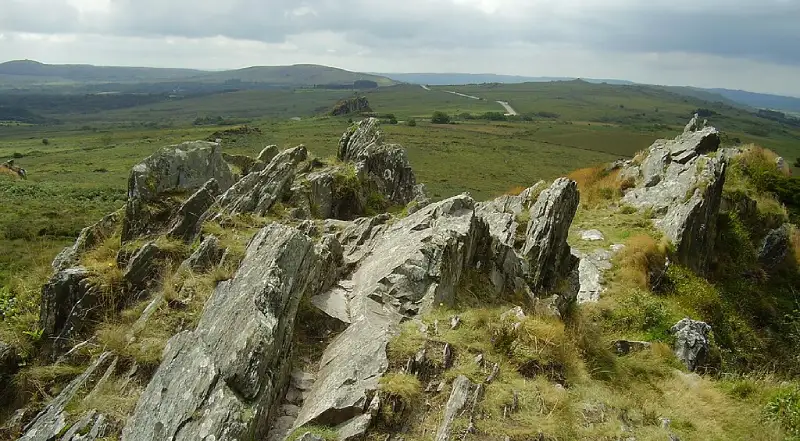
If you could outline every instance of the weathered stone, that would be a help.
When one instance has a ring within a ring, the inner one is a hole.
[[[456,287],[465,268],[471,267],[485,245],[488,229],[474,214],[474,203],[468,196],[462,195],[429,206],[391,225],[383,227],[382,234],[370,240],[362,240],[362,259],[353,273],[335,289],[343,291],[338,297],[337,311],[325,310],[332,316],[342,315],[349,327],[332,341],[323,354],[316,382],[302,408],[295,427],[310,423],[329,425],[338,425],[362,414],[388,365],[386,347],[404,316],[412,317],[440,303],[453,304]]]
[[[666,166],[670,163],[669,154],[669,150],[665,148],[658,148],[651,148],[650,152],[643,162],[642,169],[643,180],[642,185],[645,187],[651,187],[658,184],[661,180]]]
[[[791,246],[791,224],[785,224],[780,227],[769,231],[763,240],[759,251],[758,258],[759,262],[767,268],[771,269],[783,262]]]
[[[297,441],[327,441],[322,436],[314,434],[315,433],[310,432],[306,432],[298,438],[297,437]]]
[[[616,340],[611,345],[614,351],[619,355],[627,355],[633,352],[638,352],[651,348],[651,342],[640,341]]]
[[[1,341],[0,342],[0,384],[4,384],[6,378],[16,373],[18,369],[19,358],[15,349],[11,346]]]
[[[95,290],[91,288],[88,280],[89,271],[82,267],[77,267],[58,271],[42,288],[39,325],[42,330],[42,338],[52,346],[52,350],[56,353],[62,350],[72,335],[83,328],[98,300]]]
[[[123,278],[130,290],[135,292],[146,288],[159,280],[160,276],[161,264],[159,260],[161,256],[161,250],[155,242],[148,242],[135,252],[129,261],[123,273]]]
[[[602,241],[606,239],[599,230],[593,229],[591,230],[581,231],[581,240],[586,241]]]
[[[266,164],[270,163],[275,156],[277,156],[280,151],[277,145],[270,145],[261,150],[257,158],[257,160]]]
[[[340,100],[333,108],[330,113],[333,116],[342,116],[356,113],[371,112],[372,110],[366,97],[362,96],[360,97],[353,97]]]
[[[317,262],[311,239],[295,229],[278,224],[270,224],[259,232],[251,241],[242,264],[232,280],[220,283],[206,305],[196,331],[180,333],[171,339],[164,353],[163,360],[140,399],[122,434],[122,440],[152,440],[239,439],[246,433],[257,437],[266,436],[272,410],[277,409],[276,400],[288,383],[290,363],[288,359],[297,307],[308,286]]]
[[[675,354],[686,366],[689,371],[693,371],[704,363],[709,353],[708,334],[711,330],[711,326],[703,322],[692,320],[688,318],[684,318],[670,329],[670,332],[676,336],[675,349]]]
[[[260,216],[265,216],[273,204],[285,196],[289,191],[299,164],[307,158],[307,151],[304,145],[282,151],[262,171],[245,176],[226,192],[220,199],[221,212],[227,214],[250,213]]]
[[[578,267],[578,282],[579,284],[577,298],[578,303],[597,302],[605,289],[604,282],[604,273],[612,267],[611,260],[615,252],[613,248],[609,250],[597,249],[590,253],[584,253],[574,250],[573,253],[580,259]]]
[[[216,180],[212,179],[207,182],[181,205],[176,214],[175,219],[167,234],[168,236],[190,243],[195,239],[200,230],[202,217],[211,206],[220,192],[220,190]]]
[[[250,173],[257,161],[255,159],[245,155],[238,155],[222,152],[222,156],[225,161],[229,164],[236,166],[240,170],[242,175],[246,175]]]
[[[467,377],[460,375],[453,381],[452,390],[444,410],[444,414],[441,422],[439,426],[435,437],[435,441],[450,441],[452,426],[454,421],[460,414],[467,404],[475,386]]]
[[[195,191],[211,179],[215,179],[221,190],[225,191],[233,185],[234,179],[229,167],[222,157],[218,143],[195,141],[168,147],[160,150],[132,168],[128,182],[128,196],[122,230],[122,240],[126,241],[149,231],[151,221],[147,206],[166,194]]]
[[[200,272],[206,271],[219,264],[222,258],[224,251],[220,246],[217,238],[212,235],[208,235],[203,240],[195,251],[180,266],[192,269],[193,271]]]
[[[53,399],[45,407],[24,429],[24,433],[18,441],[34,441],[71,440],[68,438],[60,438],[66,432],[68,414],[65,409],[81,390],[90,387],[97,375],[113,361],[112,353],[106,352],[98,357],[83,373],[74,379]],[[102,435],[98,434],[95,438],[82,438],[90,440],[97,439]]]
[[[355,441],[363,439],[372,422],[373,416],[369,413],[365,413],[357,416],[348,421],[337,426],[336,429],[339,441]]]
[[[76,264],[81,254],[97,245],[107,238],[111,236],[119,225],[121,218],[121,212],[117,211],[106,216],[93,225],[82,229],[74,244],[63,249],[52,262],[52,266],[55,271],[60,271]]]
[[[568,231],[578,207],[579,197],[576,183],[566,178],[559,178],[550,187],[542,192],[537,201],[530,210],[530,219],[526,234],[526,241],[522,252],[530,266],[527,275],[531,288],[535,291],[552,289],[561,277],[571,272],[577,262],[570,254],[570,248],[567,242]]]

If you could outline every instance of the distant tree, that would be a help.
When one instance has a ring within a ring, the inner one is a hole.
[[[703,118],[707,118],[717,114],[718,113],[710,109],[704,108],[697,108],[695,112],[699,117]]]
[[[410,127],[415,127],[417,124],[416,120],[414,118],[410,118],[407,122],[407,125]]]
[[[624,109],[626,107],[622,104],[620,104],[619,107],[620,109]]]
[[[464,120],[471,120],[475,118],[470,113],[466,112],[463,112],[458,115],[458,117],[459,119]]]
[[[482,119],[488,120],[491,121],[506,121],[507,117],[503,113],[499,112],[487,112],[482,115]]]
[[[439,111],[435,111],[432,116],[431,119],[431,123],[438,124],[447,124],[451,123],[451,119],[449,115],[443,112]]]
[[[41,140],[43,141],[41,141],[43,145],[49,145],[49,139],[45,138],[43,139]]]
[[[352,86],[356,89],[374,89],[379,87],[378,83],[374,81],[366,80],[356,80]]]

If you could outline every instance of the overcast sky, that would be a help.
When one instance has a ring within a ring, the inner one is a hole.
[[[44,62],[217,69],[302,63],[324,64],[359,71],[384,72],[456,72],[625,79],[645,83],[735,88],[800,96],[800,0],[303,0],[0,0],[0,60],[31,59]]]

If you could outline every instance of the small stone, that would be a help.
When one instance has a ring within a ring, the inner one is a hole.
[[[592,229],[590,230],[586,230],[581,232],[581,239],[585,241],[601,241],[605,239],[603,233],[598,230]]]
[[[704,322],[692,320],[688,318],[684,318],[669,330],[676,336],[675,349],[675,354],[686,366],[689,371],[693,371],[704,363],[709,352],[708,335],[712,327]]]
[[[299,412],[299,407],[295,405],[291,404],[285,404],[281,406],[281,414],[285,416],[289,416],[294,417],[296,418]]]
[[[314,386],[315,378],[313,374],[308,373],[296,370],[292,372],[291,377],[291,385],[295,388],[301,391],[309,390]]]

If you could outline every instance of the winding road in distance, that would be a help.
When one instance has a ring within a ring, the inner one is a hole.
[[[506,116],[515,116],[519,114],[508,102],[504,101],[497,101],[495,102],[503,106],[506,112]],[[453,91],[444,90],[444,92],[463,97],[476,100],[482,100],[482,98]],[[424,90],[428,91],[432,91],[428,86],[423,84],[424,85],[420,85]]]

